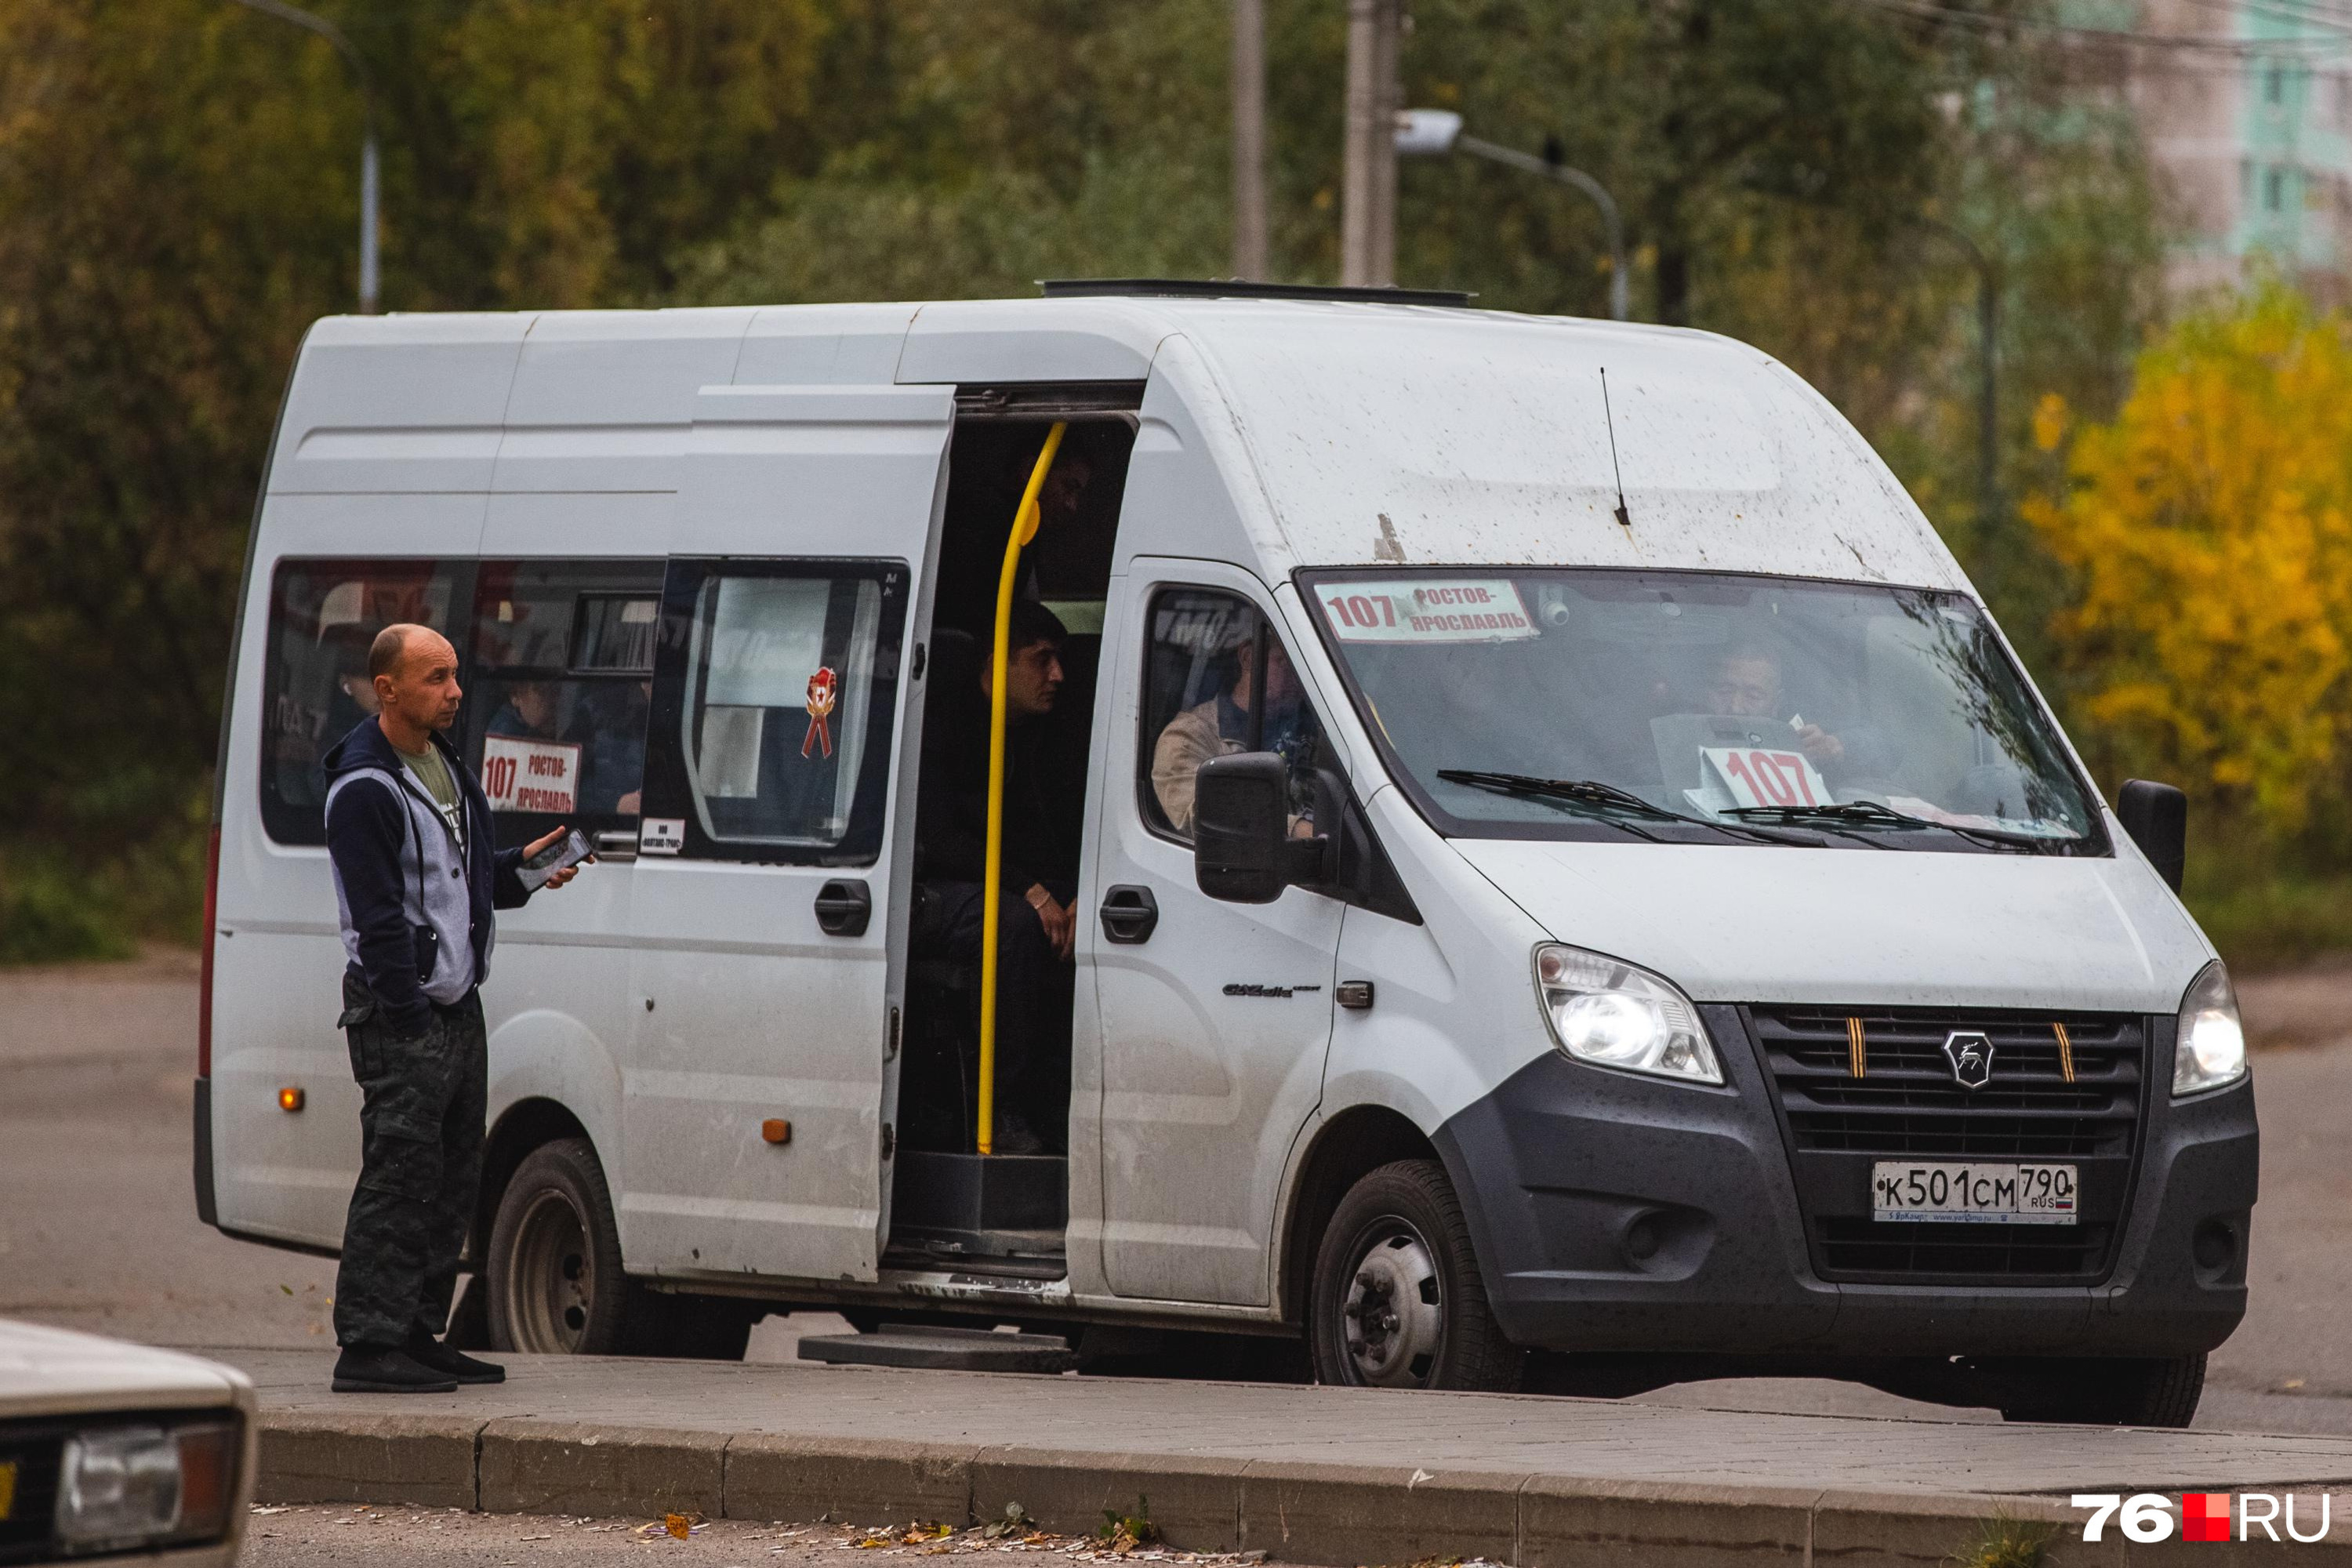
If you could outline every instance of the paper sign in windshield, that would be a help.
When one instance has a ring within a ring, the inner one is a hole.
[[[493,812],[569,814],[575,812],[583,748],[577,744],[494,735],[486,738],[481,780]]]
[[[1834,799],[1816,768],[1801,751],[1725,747],[1702,749],[1707,784],[1717,786],[1730,796],[1730,805],[1737,807],[1807,806],[1832,804]]]
[[[1508,579],[1319,584],[1317,591],[1328,616],[1341,640],[1351,642],[1450,643],[1530,638],[1539,634],[1514,584]]]

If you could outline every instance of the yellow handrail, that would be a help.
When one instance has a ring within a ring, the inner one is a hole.
[[[991,716],[985,873],[981,962],[981,1011],[976,1147],[982,1156],[992,1153],[995,1047],[1003,837],[1003,807],[1010,616],[1020,551],[1034,538],[1042,517],[1038,496],[1067,427],[1062,421],[1052,425],[1022,498],[1003,557],[996,602],[991,669]]]

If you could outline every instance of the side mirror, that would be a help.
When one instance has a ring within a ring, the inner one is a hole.
[[[2123,827],[2169,887],[2178,893],[2182,886],[2185,865],[2187,797],[2181,790],[2165,784],[2133,779],[2121,785],[2116,811]]]
[[[1273,752],[1245,752],[1208,759],[1196,771],[1193,823],[1196,884],[1204,894],[1221,900],[1244,903],[1272,903],[1292,882],[1318,879],[1329,858],[1331,840],[1322,836],[1303,839],[1291,837],[1289,770],[1283,758]]]

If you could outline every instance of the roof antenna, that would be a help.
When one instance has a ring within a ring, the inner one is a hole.
[[[1600,374],[1604,401],[1604,420],[1608,426],[1613,475],[1617,491],[1617,504],[1614,514],[1616,520],[1622,526],[1631,529],[1631,521],[1626,505],[1613,431],[1613,419],[1607,385],[1605,367],[1601,367]]]

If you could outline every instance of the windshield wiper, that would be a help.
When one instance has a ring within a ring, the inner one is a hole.
[[[1777,834],[1744,824],[1716,821],[1675,812],[1603,781],[1551,779],[1521,773],[1486,770],[1439,769],[1435,775],[1440,779],[1506,794],[1623,812],[1652,820],[1674,821],[1739,835],[1761,842],[1800,847],[1818,847],[1817,842]],[[1615,825],[1654,841],[1665,842],[1629,823],[1621,821]]]
[[[1809,805],[1766,805],[1727,808],[1721,815],[1745,819],[1755,818],[1793,824],[1815,822],[1843,826],[1942,830],[1993,847],[2023,850],[2033,853],[2054,853],[2062,840],[1933,820],[1905,813],[1875,801],[1863,800],[1847,803],[1826,803]]]

